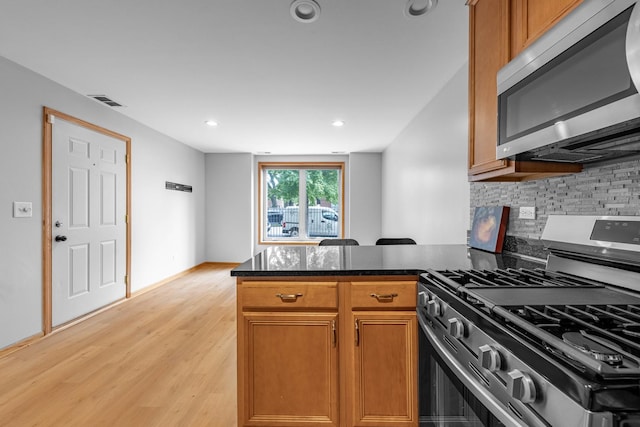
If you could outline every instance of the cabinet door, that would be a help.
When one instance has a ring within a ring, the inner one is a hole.
[[[511,40],[511,56],[514,57],[524,48],[553,26],[558,21],[583,1],[581,0],[511,0],[511,21],[512,25]]]
[[[238,355],[239,367],[244,373],[243,384],[238,384],[243,401],[238,403],[244,407],[240,412],[240,425],[247,426],[326,426],[338,426],[338,384],[337,353],[337,313],[257,313],[247,312],[242,314],[244,345],[239,345]]]
[[[417,385],[417,336],[415,311],[407,312],[361,312],[352,313],[354,339],[353,366],[350,370],[353,374],[353,388],[352,417],[354,426],[418,426]]]
[[[496,78],[498,70],[509,61],[509,13],[508,2],[504,0],[478,0],[469,3],[470,34],[469,53],[469,127],[469,167],[471,175],[500,169],[507,166],[507,160],[496,160],[497,130],[497,83]]]

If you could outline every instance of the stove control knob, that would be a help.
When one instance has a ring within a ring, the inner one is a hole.
[[[500,353],[494,348],[489,345],[484,345],[479,347],[479,352],[478,359],[481,366],[491,372],[496,372],[500,370],[502,363]]]
[[[442,308],[440,302],[435,299],[433,299],[427,302],[427,313],[433,317],[440,317],[442,314]]]
[[[508,372],[507,379],[507,390],[510,396],[521,401],[523,403],[533,403],[536,399],[536,388],[535,384],[529,375],[516,369]]]
[[[429,298],[428,294],[425,292],[419,292],[418,295],[418,305],[419,307],[423,307],[427,305]]]
[[[461,339],[464,338],[465,332],[465,326],[461,319],[455,318],[449,318],[448,321],[448,330],[450,335],[457,339]]]

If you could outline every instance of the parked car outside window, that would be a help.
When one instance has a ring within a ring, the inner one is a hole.
[[[310,237],[337,237],[339,228],[339,217],[336,211],[328,207],[316,206],[309,206],[307,209],[307,235]],[[299,215],[299,208],[295,206],[285,208],[282,221],[282,232],[285,236],[298,237],[300,232]]]

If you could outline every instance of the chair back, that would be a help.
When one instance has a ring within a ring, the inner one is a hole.
[[[416,241],[410,238],[381,238],[376,241],[376,245],[416,245]]]
[[[319,242],[319,246],[357,246],[360,244],[354,239],[350,239],[346,238],[348,239],[324,239]]]

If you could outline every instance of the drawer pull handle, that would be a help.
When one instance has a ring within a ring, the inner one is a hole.
[[[373,298],[377,298],[378,302],[385,302],[383,303],[393,302],[394,298],[398,296],[398,294],[397,293],[385,294],[380,294],[372,293],[369,295]]]
[[[290,294],[279,294],[281,293],[274,295],[279,298],[280,298],[282,302],[296,302],[298,298],[303,296],[303,294],[302,293]]]

